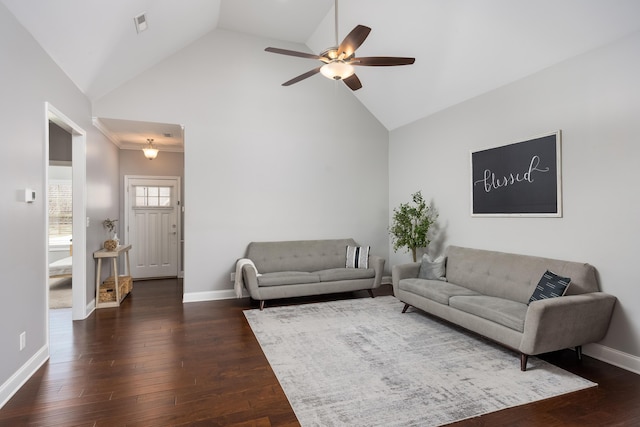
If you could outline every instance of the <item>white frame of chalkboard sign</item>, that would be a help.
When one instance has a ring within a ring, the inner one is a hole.
[[[470,150],[470,209],[472,217],[562,217],[561,144],[561,130],[560,130],[513,143],[479,150]]]

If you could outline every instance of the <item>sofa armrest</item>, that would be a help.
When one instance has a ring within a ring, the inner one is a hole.
[[[379,256],[373,255],[369,255],[369,267],[374,269],[375,273],[374,281],[372,289],[378,288],[381,284],[384,271],[385,259]]]
[[[533,355],[582,345],[597,342],[603,339],[608,329],[616,299],[614,296],[601,292],[565,296],[532,302],[527,311],[524,327],[524,335],[519,349],[523,354]]]
[[[255,300],[261,300],[257,278],[257,273],[255,268],[248,264],[242,267],[242,275],[244,286],[248,291],[251,297]]]
[[[414,263],[402,264],[396,265],[392,267],[392,280],[394,292],[394,295],[398,295],[398,285],[400,280],[407,278],[417,278],[419,271],[421,263],[419,261]]]

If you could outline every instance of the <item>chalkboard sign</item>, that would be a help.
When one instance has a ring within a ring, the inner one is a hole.
[[[493,148],[471,152],[471,203],[473,216],[542,216],[561,217],[561,160],[560,155],[561,131],[520,142]]]

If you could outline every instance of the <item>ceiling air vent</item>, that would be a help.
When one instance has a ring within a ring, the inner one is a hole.
[[[168,138],[172,138],[173,136],[173,134],[171,133],[163,133],[163,137]]]
[[[148,26],[145,13],[143,13],[134,17],[135,27],[136,25],[136,30],[138,34],[148,29]]]

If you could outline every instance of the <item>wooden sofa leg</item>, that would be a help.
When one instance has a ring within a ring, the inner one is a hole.
[[[373,289],[367,289],[368,292],[371,298],[374,298],[374,294],[372,290]]]
[[[410,305],[405,303],[404,307],[402,311],[402,313],[405,313],[410,306]]]
[[[265,300],[260,300],[260,310],[262,311],[264,308],[265,304]]]
[[[582,361],[582,346],[576,346],[575,349],[578,361]]]
[[[528,355],[521,353],[520,357],[521,361],[520,365],[521,369],[522,372],[526,371],[528,359]]]

